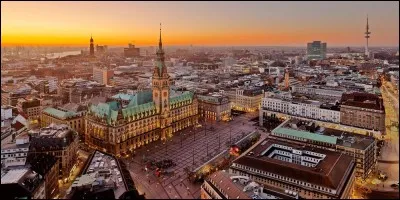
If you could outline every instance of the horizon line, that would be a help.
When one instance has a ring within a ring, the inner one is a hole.
[[[234,44],[228,45],[216,44],[218,45],[198,44],[195,45],[191,44],[183,44],[169,45],[163,44],[163,46],[168,47],[182,46],[193,47],[204,47],[202,46],[211,47],[307,47],[307,43],[304,45],[268,45],[264,44],[256,45],[244,44],[240,45]],[[16,46],[23,47],[75,47],[88,47],[91,45],[89,44],[36,44],[1,44],[1,47],[18,47]],[[136,47],[157,47],[158,45],[159,44],[149,45],[137,45],[130,43],[128,43],[123,45],[121,44],[117,44],[107,45],[103,44],[98,46],[117,47],[126,47],[130,44],[134,45]],[[340,44],[342,45],[327,45],[327,48],[332,47],[365,47],[365,45],[357,45],[353,44],[351,45],[346,45]],[[374,46],[369,45],[369,47],[399,47],[398,43],[397,45],[372,45]]]

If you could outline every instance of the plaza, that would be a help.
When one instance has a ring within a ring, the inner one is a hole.
[[[234,144],[256,129],[256,126],[250,120],[258,115],[258,113],[247,113],[239,116],[235,117],[233,121],[227,122],[202,123],[202,127],[197,127],[195,130],[187,129],[173,137],[165,143],[157,142],[147,145],[135,151],[135,156],[123,159],[127,164],[132,177],[140,193],[145,193],[145,198],[169,198],[173,199],[180,198],[200,198],[200,184],[195,184],[189,181],[187,177],[187,171],[191,171],[199,167],[228,148],[231,140]],[[171,159],[176,165],[167,170],[174,172],[170,175],[163,175],[158,178],[152,170],[145,170],[145,160],[149,159],[160,161],[166,159]]]

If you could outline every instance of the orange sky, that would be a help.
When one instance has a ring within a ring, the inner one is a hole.
[[[399,2],[1,2],[1,18],[2,46],[13,45],[88,45],[91,33],[97,45],[126,45],[132,43],[139,45],[156,45],[158,40],[159,21],[163,23],[163,40],[166,45],[261,45],[305,46],[308,41],[321,40],[328,43],[328,46],[341,46],[364,45],[363,33],[365,30],[366,14],[369,13],[371,33],[370,46],[398,46],[399,26]]]

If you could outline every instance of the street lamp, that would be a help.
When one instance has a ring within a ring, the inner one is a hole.
[[[181,148],[182,146],[182,132],[180,132],[180,137],[181,141],[180,139],[181,143]]]
[[[218,131],[218,139],[219,147],[218,147],[220,151],[221,142],[220,144],[220,131]]]
[[[231,130],[231,126],[229,126],[230,130],[229,132],[230,134],[230,145],[232,145],[232,141]]]
[[[192,158],[192,163],[194,169],[194,147],[193,145]]]
[[[207,159],[209,155],[208,148],[208,138],[206,136],[205,140],[206,138],[206,145],[207,157]]]

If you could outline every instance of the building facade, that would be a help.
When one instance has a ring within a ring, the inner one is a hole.
[[[200,95],[196,96],[198,97],[199,116],[207,120],[218,121],[224,120],[225,121],[230,119],[231,117],[231,104],[228,98],[221,95]]]
[[[250,112],[254,112],[260,109],[261,101],[262,99],[264,91],[258,88],[236,88],[235,90],[225,91],[221,93],[227,96],[231,102],[232,109],[241,111]]]
[[[373,130],[377,130],[385,132],[385,111],[382,98],[378,96],[373,94],[363,93],[350,93],[343,95],[341,101],[340,114],[341,124],[362,128]]]
[[[321,43],[321,41],[314,41],[312,42],[307,44],[307,56],[308,60],[322,60],[326,58],[326,52],[327,44],[325,43]]]
[[[30,154],[28,157],[27,162],[31,169],[40,174],[43,178],[44,176],[45,186],[46,199],[53,199],[59,195],[59,181],[58,183],[59,163],[60,161],[55,157],[51,155],[45,154]]]
[[[336,98],[340,99],[343,93],[347,91],[343,89],[330,88],[326,88],[319,86],[306,87],[304,86],[292,86],[291,89],[292,92],[295,92],[303,94],[312,95],[319,95]]]
[[[266,96],[262,101],[262,109],[260,109],[260,125],[264,124],[263,123],[263,119],[267,116],[269,116],[276,113],[280,113],[284,115],[288,115],[291,117],[301,117],[323,121],[336,123],[340,123],[340,119],[341,115],[340,114],[339,107],[334,105],[326,104],[322,104],[317,101],[312,101],[300,100],[277,98],[270,96]]]
[[[162,47],[161,36],[161,30],[160,35],[159,47],[157,51],[157,58],[152,77],[152,91],[141,91],[135,94],[127,106],[122,107],[121,103],[115,100],[90,106],[85,122],[85,142],[92,147],[119,156],[129,153],[141,146],[160,139],[164,140],[172,136],[179,131],[194,126],[198,121],[198,105],[197,100],[192,92],[179,92],[170,89],[170,78],[167,72],[167,68],[165,64],[164,51]]]
[[[18,101],[17,107],[19,111],[25,113],[27,117],[27,120],[32,124],[38,123],[39,118],[40,120],[41,109],[41,105],[40,100],[36,99],[29,99],[29,100],[20,98]]]
[[[31,140],[30,150],[30,154],[47,154],[51,155],[55,157],[59,160],[59,165],[58,178],[65,182],[69,181],[70,174],[73,167],[77,158],[78,144],[79,141],[77,133],[69,128],[67,125],[61,124],[62,125],[51,124],[50,126],[43,128],[39,130],[31,130],[30,133],[32,135]]]
[[[77,132],[78,132],[80,138],[84,140],[84,129],[85,131],[84,124],[85,126],[84,119],[84,112],[80,112],[78,113],[71,111],[67,111],[57,108],[53,108],[49,107],[45,109],[44,109],[41,116],[41,127],[46,127],[53,123],[56,124],[64,124],[68,125],[71,129]]]
[[[108,85],[110,80],[113,76],[114,75],[114,71],[109,69],[104,68],[100,68],[94,67],[93,70],[93,80],[101,84]]]
[[[21,138],[17,138],[15,142],[15,143],[6,144],[2,145],[1,154],[1,161],[2,167],[8,167],[25,165],[29,150],[29,138],[23,137]]]
[[[124,56],[127,57],[136,57],[140,56],[140,48],[136,48],[135,45],[129,44],[128,48],[124,48]]]

